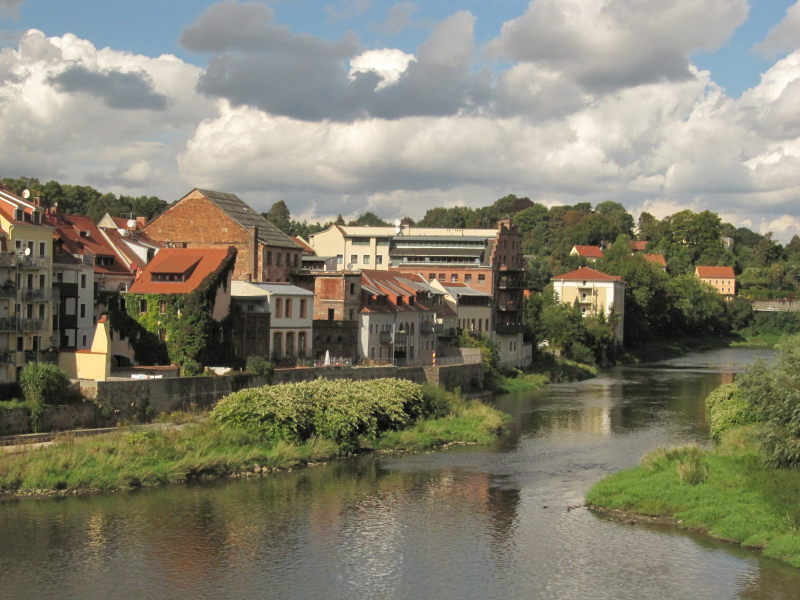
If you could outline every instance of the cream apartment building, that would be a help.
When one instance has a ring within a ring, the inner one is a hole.
[[[625,284],[619,276],[609,275],[588,267],[584,267],[557,276],[552,279],[554,291],[557,297],[561,302],[572,305],[577,301],[584,316],[592,316],[603,314],[608,318],[613,313],[618,317],[614,333],[618,343],[623,343],[624,297]]]

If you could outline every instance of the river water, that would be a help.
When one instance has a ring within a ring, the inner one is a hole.
[[[643,367],[617,368],[586,382],[551,386],[542,392],[500,396],[493,401],[512,416],[511,432],[491,448],[456,448],[446,451],[396,457],[367,457],[251,480],[159,489],[136,493],[55,500],[0,502],[0,598],[174,598],[455,599],[606,598],[610,599],[795,598],[800,594],[800,572],[742,549],[662,527],[623,524],[604,519],[579,506],[590,486],[604,475],[636,464],[643,454],[659,446],[708,441],[702,398],[716,386],[731,381],[740,367],[769,352],[727,348]]]

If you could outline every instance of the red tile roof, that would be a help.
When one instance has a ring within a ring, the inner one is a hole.
[[[630,242],[630,249],[633,251],[643,251],[647,249],[649,244],[649,241],[634,240]]]
[[[603,258],[604,256],[603,250],[599,246],[579,245],[575,245],[574,248],[577,254],[582,257],[589,258]]]
[[[695,272],[697,276],[704,279],[709,278],[735,278],[735,274],[733,268],[729,266],[697,266]]]
[[[235,259],[235,249],[209,248],[163,248],[155,256],[146,267],[142,270],[140,275],[129,289],[129,293],[148,294],[180,294],[189,293],[197,289],[202,282],[211,274],[222,266],[226,261]],[[185,281],[153,281],[153,273],[185,272],[188,268],[180,269],[193,264],[197,265]]]
[[[644,254],[643,257],[648,261],[656,264],[663,267],[666,267],[666,261],[664,255],[660,254]]]
[[[48,213],[45,217],[45,223],[55,228],[54,238],[60,240],[62,251],[72,255],[89,255],[113,257],[113,264],[103,266],[95,264],[95,272],[101,274],[131,275],[132,271],[130,264],[120,257],[107,237],[95,224],[89,217],[80,215],[68,215]]]
[[[612,276],[588,267],[581,267],[581,268],[553,277],[553,280],[570,280],[605,281],[620,281],[622,280],[620,276]]]

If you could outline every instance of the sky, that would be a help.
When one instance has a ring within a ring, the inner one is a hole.
[[[716,211],[726,221],[788,241],[800,226],[800,0],[470,0],[427,2],[368,0],[274,0],[270,1],[140,0],[0,0],[0,176],[51,179],[126,195],[156,195],[170,202],[199,187],[235,193],[260,212],[283,199],[295,218],[312,221],[355,216],[369,210],[388,220],[406,216],[420,219],[431,206],[484,206],[509,193],[549,205],[617,200],[636,216],[644,210],[660,218],[683,209]]]

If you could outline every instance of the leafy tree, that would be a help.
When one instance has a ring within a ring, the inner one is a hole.
[[[268,212],[263,214],[263,216],[287,235],[291,233],[291,217],[290,212],[286,204],[282,199],[273,204]]]
[[[475,218],[475,211],[471,208],[460,206],[448,208],[439,207],[428,209],[424,217],[418,222],[418,226],[423,227],[430,227],[453,228],[459,229],[470,227]]]
[[[368,226],[372,227],[385,226],[389,226],[389,223],[379,218],[377,215],[370,211],[368,211],[349,223],[352,226]]]

